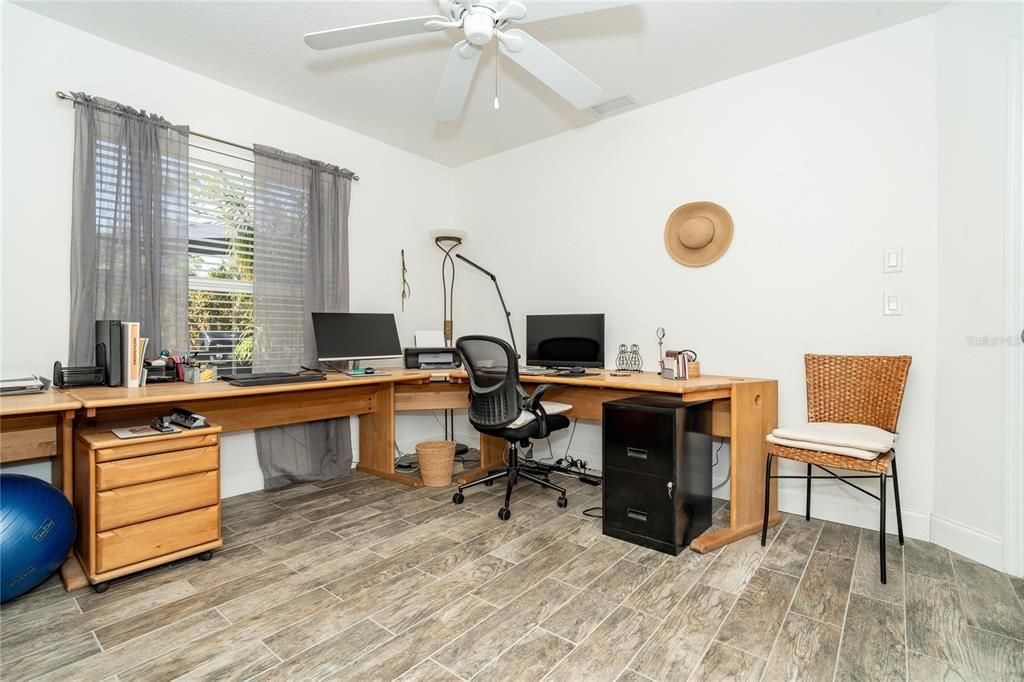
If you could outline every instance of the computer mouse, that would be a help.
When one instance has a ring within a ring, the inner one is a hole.
[[[368,367],[363,369],[363,373],[366,374],[374,374],[375,372],[374,368],[370,367]]]
[[[569,370],[571,374],[584,374],[586,370],[582,367],[576,366],[578,367],[573,367]]]

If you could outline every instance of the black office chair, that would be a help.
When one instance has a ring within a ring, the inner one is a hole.
[[[506,439],[509,443],[507,469],[495,472],[460,487],[453,497],[454,504],[461,504],[464,500],[463,490],[481,484],[487,484],[504,477],[508,478],[504,504],[497,514],[503,521],[510,518],[510,499],[512,491],[520,476],[541,486],[560,492],[557,505],[564,508],[567,504],[566,490],[526,470],[519,465],[518,448],[529,446],[530,439],[547,437],[552,431],[567,428],[570,419],[560,414],[547,414],[541,396],[558,385],[542,384],[529,396],[519,382],[517,357],[512,347],[502,339],[486,336],[465,336],[457,340],[456,345],[469,376],[470,392],[468,415],[470,422],[479,433]]]

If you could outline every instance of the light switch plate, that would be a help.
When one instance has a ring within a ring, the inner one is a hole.
[[[895,273],[902,272],[903,268],[903,250],[899,248],[885,248],[883,254],[883,273]]]
[[[903,304],[902,293],[897,291],[883,291],[883,316],[901,316],[903,312]]]

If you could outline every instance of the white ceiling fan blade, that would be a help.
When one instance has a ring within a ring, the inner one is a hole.
[[[445,17],[431,15],[386,21],[328,30],[305,34],[304,39],[307,45],[313,49],[322,50],[330,49],[425,32],[433,29],[427,28],[427,23],[434,22],[452,23]]]
[[[513,20],[517,23],[527,23],[539,21],[565,16],[592,12],[639,4],[639,0],[613,0],[601,1],[579,0],[533,0],[524,2],[526,9],[525,15],[521,18]]]
[[[600,102],[603,96],[602,88],[547,47],[521,30],[514,29],[503,32],[499,45],[503,54],[517,63],[559,95],[578,108],[587,108]],[[521,44],[521,48],[515,51],[506,46],[506,42],[514,47]]]
[[[465,100],[472,83],[482,51],[463,40],[453,46],[450,52],[449,57],[435,101],[433,112],[434,120],[443,121],[452,121],[458,119],[463,109]]]

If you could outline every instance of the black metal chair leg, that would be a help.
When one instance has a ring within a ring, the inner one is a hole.
[[[806,500],[805,520],[810,521],[811,490],[812,482],[812,466],[809,462],[807,466]]]
[[[886,541],[885,537],[886,533],[886,475],[884,473],[880,475],[880,529],[879,533],[880,579],[882,584],[886,584]]]
[[[892,471],[893,487],[897,519],[899,545],[903,545],[904,541],[901,506],[898,479],[897,467],[895,457],[891,462]]]
[[[515,469],[509,470],[508,481],[504,502],[504,508],[509,510],[511,494],[516,483],[516,473]]]
[[[508,475],[508,470],[502,470],[490,474],[465,484],[459,486],[458,491],[461,493],[465,490],[472,487],[502,478]]]
[[[536,477],[525,471],[520,470],[519,475],[524,478],[537,484],[545,488],[559,492],[561,496],[565,496],[566,493],[564,488],[558,486],[543,479]]]
[[[761,547],[765,546],[767,534],[769,518],[771,475],[771,471],[773,455],[769,454],[766,459],[765,481],[764,500],[764,512],[762,532],[761,543]]]

